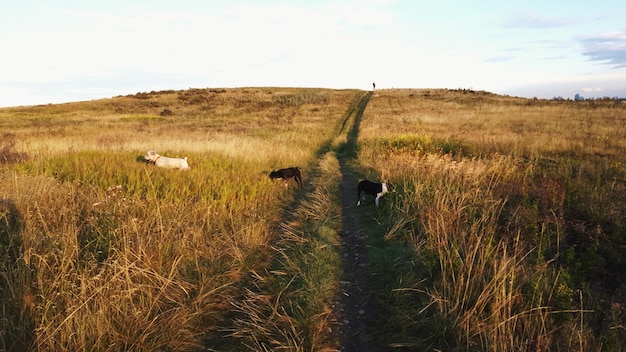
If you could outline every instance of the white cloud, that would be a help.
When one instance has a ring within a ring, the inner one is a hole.
[[[615,68],[626,68],[626,31],[614,32],[601,34],[584,38],[581,41],[584,48],[583,55],[589,57],[591,61],[597,61]]]

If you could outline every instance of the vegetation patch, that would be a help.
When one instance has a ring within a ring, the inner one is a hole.
[[[428,153],[439,153],[457,155],[461,153],[463,149],[460,142],[456,141],[434,139],[430,136],[426,135],[410,134],[401,134],[403,135],[392,136],[373,140],[368,142],[373,143],[373,149],[381,150],[387,154],[400,154],[405,153],[414,155]]]
[[[10,133],[5,133],[0,136],[1,137],[0,148],[0,165],[5,164],[10,164],[19,162],[24,161],[28,159],[27,153],[16,150],[16,143],[17,143],[15,135]]]
[[[165,115],[161,114],[157,115],[139,114],[135,114],[133,115],[124,115],[120,117],[121,122],[122,121],[158,121],[163,119]]]
[[[340,177],[338,161],[331,153],[327,153],[321,159],[315,173],[311,175],[310,185],[313,189],[292,212],[286,222],[280,224],[276,258],[267,271],[256,275],[253,289],[249,290],[245,298],[238,305],[240,316],[237,320],[238,329],[236,336],[242,339],[247,346],[254,350],[279,350],[304,351],[321,350],[331,347],[338,342],[331,339],[333,311],[331,306],[338,289],[341,262],[339,257],[338,238],[340,227],[337,192],[338,193]]]
[[[502,120],[502,106],[518,106],[517,100],[485,95],[476,100],[466,92],[458,100],[455,92],[430,92],[421,99],[412,96],[404,97],[401,91],[379,92],[372,100],[360,126],[359,164],[369,174],[387,176],[400,193],[387,199],[391,205],[374,218],[388,229],[383,241],[373,242],[371,251],[383,264],[380,270],[395,264],[393,269],[380,276],[381,298],[388,310],[386,325],[389,346],[412,349],[515,350],[597,350],[626,343],[626,336],[621,329],[610,328],[624,303],[623,258],[623,221],[624,197],[619,165],[623,164],[624,146],[600,137],[607,134],[623,135],[626,131],[616,125],[615,113],[624,109],[608,101],[599,111],[569,102],[545,104],[534,102],[518,112],[505,109],[507,118]],[[450,154],[436,147],[436,141],[459,141]],[[578,133],[588,136],[579,145],[565,141]],[[412,250],[413,254],[396,250],[398,246]],[[558,126],[581,126],[576,131]],[[613,126],[610,133],[603,123]],[[411,130],[424,131],[417,136]]]
[[[310,165],[316,165],[321,146],[326,145],[355,91],[325,92],[335,97],[309,117],[310,108],[303,112],[307,118],[293,119],[297,110],[273,102],[271,89],[211,90],[180,92],[191,100],[178,99],[179,92],[164,91],[60,106],[0,109],[0,126],[15,131],[15,138],[2,151],[8,162],[1,164],[0,181],[0,205],[9,205],[0,218],[0,241],[2,245],[0,301],[5,308],[1,317],[0,350],[87,350],[182,351],[206,348],[208,341],[230,341],[227,350],[239,349],[247,339],[228,339],[244,326],[230,319],[233,306],[240,306],[242,294],[253,288],[250,278],[268,271],[269,263],[278,262],[277,229],[298,191],[268,179],[272,167],[300,166],[307,183]],[[298,283],[298,287],[309,287],[309,297],[289,305],[302,327],[308,326],[315,339],[300,343],[312,345],[327,338],[313,328],[325,324],[316,318],[334,280],[329,275],[325,286],[312,285],[329,269],[318,271],[321,261],[333,264],[329,243],[335,224],[327,222],[304,230],[319,234],[319,242],[312,245],[316,254],[303,254],[313,276]],[[190,170],[162,170],[142,159],[148,149],[157,149],[161,155],[189,157]],[[200,95],[220,99],[216,109],[208,110],[191,101]],[[276,125],[270,117],[276,113],[279,119],[292,119],[290,126]],[[42,132],[39,120],[45,120],[56,130]],[[177,113],[164,119],[158,114],[166,108]],[[262,102],[254,105],[238,103],[244,99]]]
[[[330,97],[326,92],[318,90],[306,90],[293,94],[278,94],[274,95],[274,101],[282,105],[291,106],[299,106],[305,104],[310,104],[317,105],[327,103]]]

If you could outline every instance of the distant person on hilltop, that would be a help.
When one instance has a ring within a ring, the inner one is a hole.
[[[373,91],[374,90],[376,85],[375,86],[375,82],[372,83],[373,87]]]

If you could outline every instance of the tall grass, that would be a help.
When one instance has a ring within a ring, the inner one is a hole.
[[[340,224],[337,193],[341,176],[337,159],[330,152],[322,157],[311,182],[312,191],[301,204],[294,209],[278,230],[279,238],[275,246],[277,253],[275,261],[266,271],[257,273],[254,286],[247,293],[246,298],[236,305],[241,316],[236,320],[239,327],[235,334],[252,350],[281,350],[298,351],[331,350],[337,345],[336,336],[331,333],[336,326],[334,320],[336,312],[331,307],[338,289],[340,270],[340,259],[338,253]]]
[[[623,106],[612,102],[593,106],[568,102],[555,103],[500,97],[481,92],[421,91],[378,91],[371,100],[360,127],[359,160],[362,174],[386,178],[397,185],[398,192],[389,196],[390,208],[375,218],[386,234],[374,249],[390,256],[379,265],[394,265],[397,270],[380,283],[395,293],[383,295],[388,311],[387,327],[388,344],[400,348],[456,350],[619,350],[626,337],[620,327],[623,323],[623,280],[612,281],[621,275],[623,223],[623,178],[618,170],[624,161]],[[396,247],[405,245],[412,248],[413,254],[399,255]]]
[[[389,348],[415,350],[618,350],[626,343],[624,283],[626,173],[624,107],[616,102],[554,102],[495,96],[484,92],[433,90],[381,90],[372,95],[362,117],[346,126],[365,93],[352,90],[241,88],[151,92],[82,103],[0,109],[0,162],[0,349],[33,351],[130,350],[334,350],[338,346],[333,300],[338,291],[340,268],[337,233],[340,228],[339,165],[330,147],[344,148],[350,169],[369,179],[388,179],[397,191],[386,195],[382,208],[360,207],[369,239],[371,277],[383,313],[380,332]],[[268,178],[269,170],[294,165],[304,170],[305,191],[287,189]],[[149,148],[168,156],[189,157],[190,171],[160,170],[142,159]]]
[[[183,92],[153,92],[98,101],[50,106],[0,109],[0,124],[15,136],[15,142],[2,150],[7,160],[0,173],[0,233],[3,253],[0,298],[2,306],[0,350],[65,351],[93,350],[174,351],[197,350],[226,339],[239,328],[228,315],[250,288],[251,273],[264,272],[274,256],[277,233],[273,232],[296,193],[267,177],[273,167],[301,166],[306,184],[309,180],[308,166],[315,166],[321,150],[327,147],[355,91],[306,91],[307,100],[322,95],[324,104],[315,105],[305,102],[292,107],[274,100],[275,89],[242,89],[228,90],[196,89]],[[190,171],[160,170],[142,160],[148,148],[168,156],[189,156]],[[236,340],[226,349],[236,349],[243,345]],[[297,88],[286,93],[299,95]]]
[[[248,269],[262,259],[269,242],[268,225],[275,214],[271,202],[255,207],[270,211],[242,213],[242,207],[230,207],[229,204],[241,204],[236,200],[172,202],[167,197],[149,196],[145,199],[131,195],[126,196],[123,188],[114,187],[110,191],[64,183],[45,177],[16,177],[12,188],[2,190],[3,198],[9,193],[24,221],[22,232],[14,235],[21,238],[23,246],[16,269],[24,272],[8,272],[35,282],[11,281],[8,287],[18,300],[21,289],[27,290],[22,295],[31,296],[31,321],[36,322],[35,335],[31,347],[37,350],[63,349],[80,350],[99,346],[103,349],[144,350],[164,349],[183,350],[200,346],[203,334],[219,321],[227,299],[233,295],[234,287]],[[258,198],[246,203],[253,207]]]
[[[396,222],[412,224],[412,231],[402,233],[391,229],[387,234],[387,240],[408,241],[430,274],[412,286],[395,288],[400,292],[416,294],[418,301],[424,302],[418,317],[406,322],[414,329],[415,336],[404,336],[404,343],[423,344],[429,343],[442,347],[449,343],[459,349],[504,350],[526,350],[534,348],[546,341],[544,320],[548,318],[547,308],[522,299],[528,286],[534,283],[535,268],[526,266],[530,250],[521,239],[521,230],[503,230],[509,226],[513,229],[515,220],[505,218],[503,213],[507,202],[497,191],[498,185],[508,181],[515,172],[510,160],[452,162],[451,158],[421,158],[415,171],[424,176],[404,175],[403,185],[404,195],[397,203],[399,216]]]

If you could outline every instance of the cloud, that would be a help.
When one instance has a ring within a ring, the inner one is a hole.
[[[591,37],[583,38],[581,42],[584,48],[583,55],[588,57],[592,61],[597,61],[615,68],[626,68],[626,31],[621,32],[617,32],[601,34]]]
[[[581,89],[581,90],[586,93],[600,93],[606,90],[607,89],[595,87],[585,87]]]
[[[525,12],[521,12],[514,14],[507,24],[508,27],[527,28],[543,29],[550,28],[562,27],[571,25],[580,22],[580,19],[570,18],[547,17]]]

